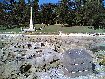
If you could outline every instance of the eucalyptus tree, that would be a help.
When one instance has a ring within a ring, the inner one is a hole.
[[[38,4],[39,0],[34,0],[33,3],[33,16],[34,24],[37,23],[39,23],[39,5]]]
[[[103,7],[102,6],[102,1],[100,0],[61,0],[61,1],[58,14],[60,21],[64,24],[66,23],[70,25],[77,25],[81,26],[81,25],[85,26],[90,25],[95,25],[93,26],[98,27],[100,23],[99,22],[102,21],[101,24],[103,21],[101,20],[105,18],[103,18],[100,20],[97,19],[100,18],[104,15],[105,12],[103,11],[105,11]]]
[[[41,20],[39,20],[43,23],[48,25],[49,24],[54,24],[55,22],[56,13],[55,10],[56,5],[51,3],[46,4],[48,3],[44,4],[43,3],[40,7],[40,12],[39,10],[40,14],[41,19],[40,17]]]
[[[5,13],[3,9],[3,3],[0,2],[0,25],[3,25],[4,23],[4,19],[3,21]]]

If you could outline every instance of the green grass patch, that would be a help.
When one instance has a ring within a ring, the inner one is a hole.
[[[0,28],[0,32],[3,32],[1,33],[6,32],[14,32],[18,33],[22,30],[19,28],[8,29],[4,28],[6,29],[1,29],[1,26]]]
[[[99,29],[96,30],[87,28],[91,26],[77,26],[67,27],[63,27],[60,25],[48,25],[50,26],[46,26],[43,30],[38,30],[38,32],[49,32],[47,33],[53,32],[57,32],[62,31],[64,33],[84,33],[88,32],[86,33],[92,32],[103,33],[105,31],[101,29],[97,30]],[[37,28],[43,27],[40,25],[35,25],[36,29]]]
[[[37,31],[35,31],[36,34],[37,32],[42,32],[42,33],[59,33],[59,31],[62,31],[63,33],[89,33],[89,32],[103,33],[105,31],[101,29],[97,29],[98,30],[90,29],[88,27],[90,27],[90,26],[72,26],[72,27],[62,27],[61,25],[49,25],[49,26],[46,26],[41,24],[35,24],[34,26],[35,26],[36,29],[39,29],[40,28],[43,27],[43,30],[37,30]],[[1,27],[0,27],[0,32],[15,32],[18,33],[21,32],[21,28],[14,28],[14,29],[5,29],[5,30],[1,29]],[[28,26],[27,28],[29,28]],[[44,26],[45,26],[45,27]],[[3,28],[3,27],[2,28]]]

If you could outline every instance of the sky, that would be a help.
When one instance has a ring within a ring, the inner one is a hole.
[[[38,4],[40,5],[40,4],[43,4],[43,3],[56,3],[61,0],[39,0],[39,3]],[[0,0],[0,2],[3,2],[4,0]],[[25,0],[26,3],[28,0]],[[8,2],[9,0],[7,0]],[[5,0],[6,1],[6,0]],[[18,1],[18,0],[17,0]]]
[[[39,3],[38,3],[40,5],[44,3],[56,3],[61,0],[39,0]],[[103,0],[104,6],[105,7],[105,0]],[[3,2],[4,0],[0,0],[0,2]],[[18,0],[15,0],[15,1],[18,1]],[[28,0],[25,0],[27,2]],[[7,0],[8,2],[9,0]],[[5,0],[6,1],[6,0]]]
[[[45,3],[56,3],[61,0],[39,0],[39,4],[38,2],[39,5]],[[27,2],[29,0],[24,0]]]
[[[39,0],[39,4],[48,3],[56,3],[61,0]]]

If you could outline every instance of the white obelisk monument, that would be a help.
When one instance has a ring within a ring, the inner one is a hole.
[[[30,20],[29,29],[23,29],[24,32],[33,31],[35,31],[35,28],[33,26],[32,13],[32,8],[31,6],[30,18]]]
[[[31,8],[31,12],[30,15],[31,13],[30,18],[30,23],[29,27],[31,28],[28,29],[33,30],[34,30],[33,26],[32,15],[32,6]]]

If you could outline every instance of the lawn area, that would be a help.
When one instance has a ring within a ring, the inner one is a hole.
[[[0,32],[3,32],[1,33],[6,32],[14,32],[19,33],[21,30],[21,28],[17,28],[9,29],[4,28],[6,27],[0,26]]]
[[[64,33],[84,33],[88,32],[86,33],[93,32],[102,33],[105,31],[101,29],[97,30],[96,30],[91,29],[87,28],[91,26],[77,26],[67,27],[63,27],[60,25],[52,25],[46,26],[42,29],[44,30],[38,30],[39,28],[45,26],[40,24],[35,24],[34,26],[36,27],[37,31],[34,32],[36,33],[40,32],[45,33],[55,33],[53,32],[58,33],[60,32],[58,31],[62,31]],[[0,27],[0,32],[14,32],[18,33],[21,32],[21,28],[7,29],[2,30],[1,28],[3,27]]]
[[[86,33],[92,32],[103,33],[105,31],[101,29],[97,30],[99,29],[95,30],[87,28],[91,26],[77,26],[67,27],[63,27],[60,25],[48,25],[50,26],[46,26],[43,30],[38,30],[38,32],[48,32],[48,33],[52,32],[56,32],[59,33],[57,32],[62,31],[64,33],[85,33],[88,32]],[[36,27],[37,28],[43,27],[42,26],[37,24]]]

